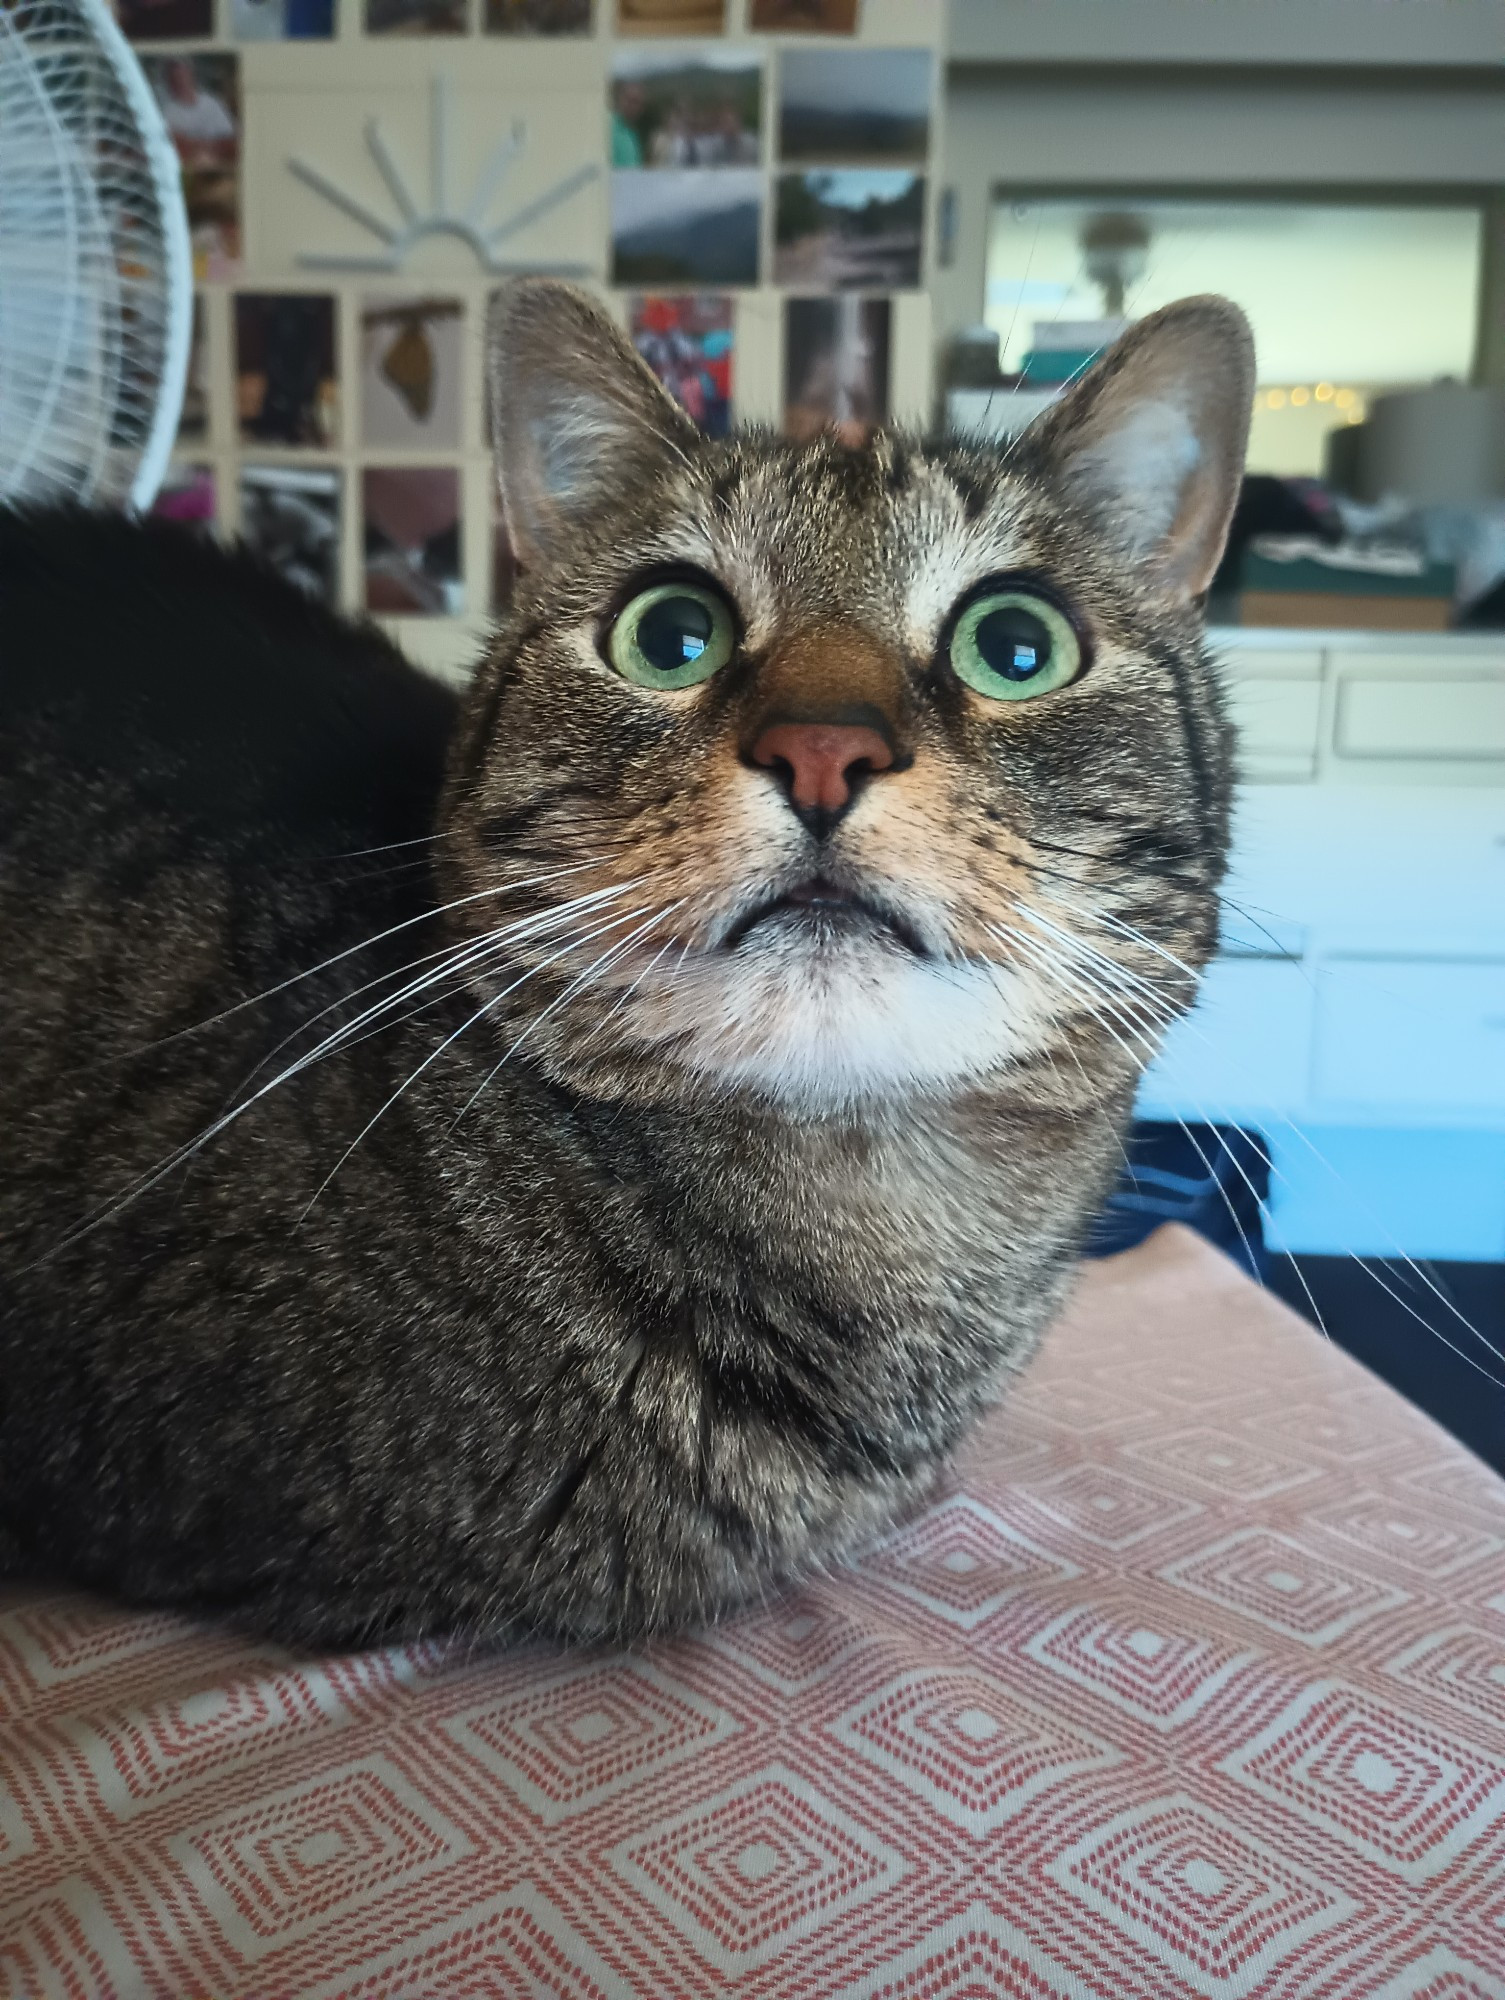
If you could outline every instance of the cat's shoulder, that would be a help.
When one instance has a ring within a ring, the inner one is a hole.
[[[417,803],[436,794],[458,706],[451,690],[415,669],[376,627],[341,618],[284,580],[246,548],[226,547],[168,524],[67,507],[0,511],[0,726],[13,747],[26,742],[86,769],[175,774],[175,800],[198,817],[295,816],[305,810],[363,819],[395,792]]]

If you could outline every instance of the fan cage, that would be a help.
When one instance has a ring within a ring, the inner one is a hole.
[[[145,511],[161,484],[176,435],[191,340],[192,266],[178,159],[145,76],[103,0],[0,0],[0,499],[11,503],[64,498]]]

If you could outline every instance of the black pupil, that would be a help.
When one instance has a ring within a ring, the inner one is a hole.
[[[1028,680],[1046,668],[1051,659],[1052,643],[1050,631],[1043,620],[1023,606],[1007,605],[987,613],[976,625],[974,639],[980,656],[989,669],[1004,679],[1016,682]]]
[[[715,620],[711,607],[694,596],[676,594],[658,600],[642,616],[637,625],[636,642],[644,658],[653,669],[666,673],[675,672],[699,659],[713,636]]]

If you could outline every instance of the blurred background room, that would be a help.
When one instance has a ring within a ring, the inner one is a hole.
[[[431,670],[461,680],[513,571],[495,508],[482,390],[487,296],[510,271],[570,273],[606,296],[652,367],[707,432],[755,421],[804,437],[832,424],[855,443],[875,424],[936,425],[1004,447],[1135,317],[1189,292],[1227,293],[1250,314],[1260,351],[1248,479],[1208,615],[1240,736],[1242,787],[1222,946],[1195,1017],[1174,1031],[1146,1082],[1129,1165],[1096,1247],[1124,1245],[1169,1213],[1198,1226],[1486,1455],[1505,1465],[1505,299],[1505,0],[118,0],[179,154],[192,229],[196,299],[188,394],[161,511],[253,541],[313,592],[382,621]]]

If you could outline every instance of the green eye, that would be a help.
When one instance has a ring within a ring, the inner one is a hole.
[[[687,688],[707,680],[730,660],[737,638],[732,615],[726,603],[713,591],[686,582],[671,582],[652,587],[632,599],[619,615],[609,634],[608,651],[611,664],[628,682],[644,688],[668,690]]]
[[[1024,590],[1006,590],[983,596],[967,607],[957,624],[950,646],[950,662],[958,678],[983,696],[1002,701],[1023,701],[1057,690],[1076,678],[1082,663],[1081,644],[1068,618],[1046,599]]]

